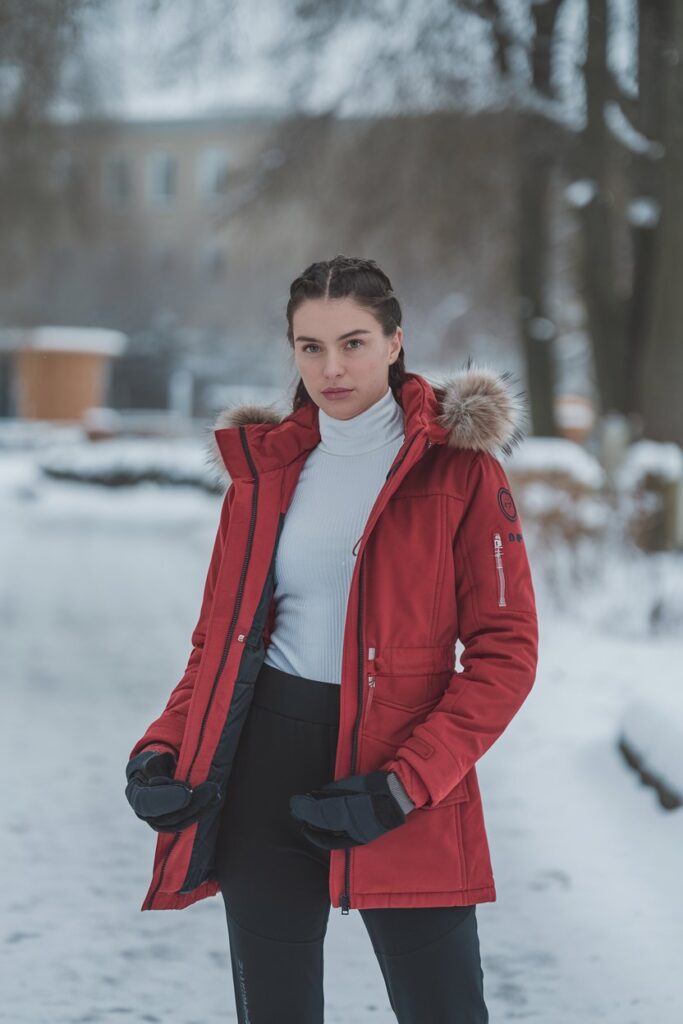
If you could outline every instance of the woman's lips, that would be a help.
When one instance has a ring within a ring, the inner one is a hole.
[[[326,398],[335,399],[339,399],[343,398],[352,393],[352,389],[338,389],[340,390],[328,391],[322,391]]]

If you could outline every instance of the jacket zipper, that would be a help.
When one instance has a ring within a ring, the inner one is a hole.
[[[358,639],[358,682],[357,707],[352,736],[351,775],[356,774],[357,748],[358,732],[363,710],[364,660],[364,646],[362,628],[363,606],[362,608],[364,559],[365,550],[364,548],[360,558],[359,577],[359,595],[357,631]],[[340,896],[341,915],[349,914],[350,908],[350,869],[351,849],[345,848],[344,890]],[[414,441],[420,435],[416,433],[408,444],[404,453],[389,469],[385,478],[385,483],[400,466],[406,457]],[[368,700],[371,701],[374,690],[374,677],[370,677],[373,681],[373,688],[370,688]],[[425,439],[425,450],[429,448],[432,443],[429,439]]]
[[[220,677],[226,661],[241,604],[243,590],[251,554],[255,529],[259,482],[249,448],[244,428],[240,427],[240,438],[255,482],[248,538],[233,613],[224,644],[221,660],[217,668],[207,706],[205,710],[200,729],[199,738],[184,781],[188,782],[194,764],[200,748],[205,726]],[[174,833],[172,841],[167,851],[157,885],[149,897],[146,905],[147,909],[151,908],[154,899],[161,886],[170,855],[183,830]]]
[[[506,606],[505,589],[505,577],[503,565],[503,552],[502,541],[500,533],[496,532],[493,536],[494,548],[494,556],[498,579],[498,606]]]
[[[359,719],[363,706],[364,648],[362,633],[362,605],[364,565],[363,561],[364,551],[361,557],[359,575],[359,608],[357,625],[358,631],[358,706],[352,736],[351,775],[356,774],[357,742]],[[345,855],[345,880],[344,891],[340,896],[341,914],[348,914],[350,909],[350,900],[349,896],[350,884],[350,851],[347,847],[344,851]]]

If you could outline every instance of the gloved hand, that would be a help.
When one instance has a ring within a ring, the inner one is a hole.
[[[136,815],[148,823],[156,832],[179,832],[200,820],[208,809],[220,801],[220,788],[218,784],[207,781],[194,788],[184,781],[172,778],[177,764],[173,753],[144,749],[126,765],[127,786],[124,793]]]
[[[356,775],[329,783],[304,795],[294,795],[289,799],[290,811],[295,819],[304,822],[301,832],[313,844],[324,849],[336,849],[365,844],[405,822],[407,816],[389,788],[387,771],[378,770],[364,775]]]

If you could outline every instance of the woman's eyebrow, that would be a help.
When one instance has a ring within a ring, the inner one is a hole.
[[[366,329],[360,329],[347,332],[339,337],[337,340],[343,340],[352,335],[372,333],[371,331]],[[303,336],[297,336],[296,341],[314,342],[319,343],[319,339]]]

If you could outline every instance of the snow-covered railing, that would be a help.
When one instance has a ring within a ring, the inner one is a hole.
[[[654,788],[663,807],[673,809],[683,805],[683,687],[667,687],[661,692],[654,685],[646,696],[630,702],[626,707],[622,716],[618,741],[620,750],[627,761],[639,774],[643,783]]]

